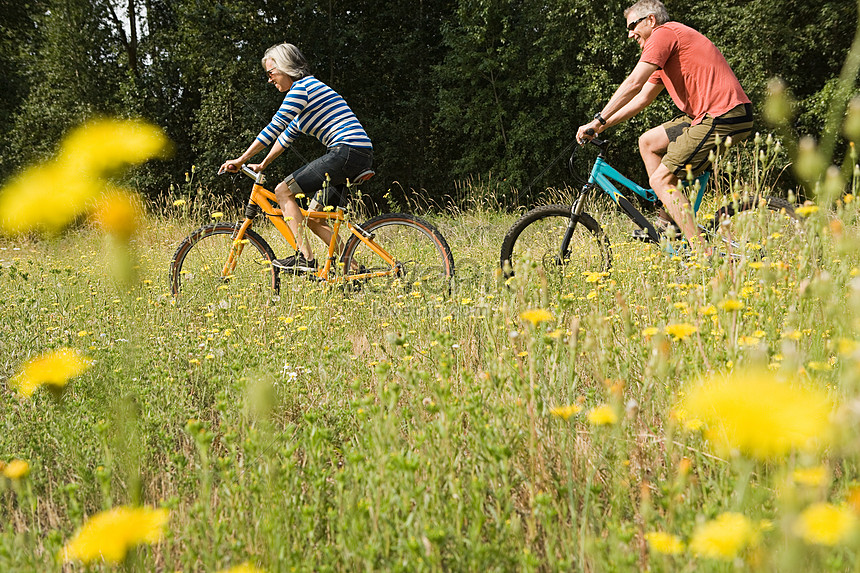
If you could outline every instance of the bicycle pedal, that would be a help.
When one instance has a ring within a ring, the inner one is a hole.
[[[639,229],[634,229],[631,233],[631,237],[632,239],[644,242],[651,242],[651,238],[645,230]]]

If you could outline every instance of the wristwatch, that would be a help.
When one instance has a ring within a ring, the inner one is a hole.
[[[607,120],[603,118],[600,112],[597,112],[593,117],[593,119],[595,119],[599,121],[602,125],[606,125],[607,124]]]

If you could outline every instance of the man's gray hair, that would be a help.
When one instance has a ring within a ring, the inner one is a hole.
[[[653,14],[657,25],[662,25],[669,21],[669,17],[667,9],[661,0],[640,0],[624,11],[624,18],[630,17],[634,20],[648,16]]]
[[[270,59],[274,61],[276,68],[289,76],[294,80],[298,80],[311,74],[305,57],[295,45],[288,43],[282,43],[270,47],[265,53],[262,59],[262,64],[265,70],[266,64],[266,60]]]

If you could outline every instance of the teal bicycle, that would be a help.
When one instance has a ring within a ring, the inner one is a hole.
[[[608,161],[609,141],[595,138],[589,142],[600,149],[586,181],[578,174],[575,164],[578,151],[584,147],[575,145],[568,163],[571,175],[583,185],[572,205],[547,205],[533,209],[517,220],[504,237],[500,255],[500,264],[506,277],[511,277],[518,262],[528,259],[542,266],[549,275],[564,279],[586,277],[591,273],[610,273],[612,266],[612,250],[609,238],[601,226],[587,211],[590,200],[602,192],[638,227],[632,238],[647,243],[662,244],[669,253],[685,248],[687,243],[671,240],[645,217],[617,187],[622,186],[648,202],[654,203],[658,201],[654,192],[635,183],[613,168]],[[698,225],[718,254],[728,258],[778,259],[791,249],[796,249],[803,235],[803,228],[792,204],[778,197],[756,195],[736,196],[732,195],[717,211],[715,215]],[[706,172],[679,191],[696,193],[691,201],[694,212],[698,213],[710,174]]]

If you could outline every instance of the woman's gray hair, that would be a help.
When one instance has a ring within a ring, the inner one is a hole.
[[[305,58],[298,48],[294,45],[289,43],[283,43],[272,46],[266,51],[262,59],[262,64],[265,70],[267,60],[273,60],[277,69],[291,77],[294,81],[310,75],[309,67]]]
[[[645,17],[653,14],[657,25],[662,25],[669,21],[669,17],[667,9],[661,0],[640,0],[624,11],[624,18],[632,16],[633,20]]]

